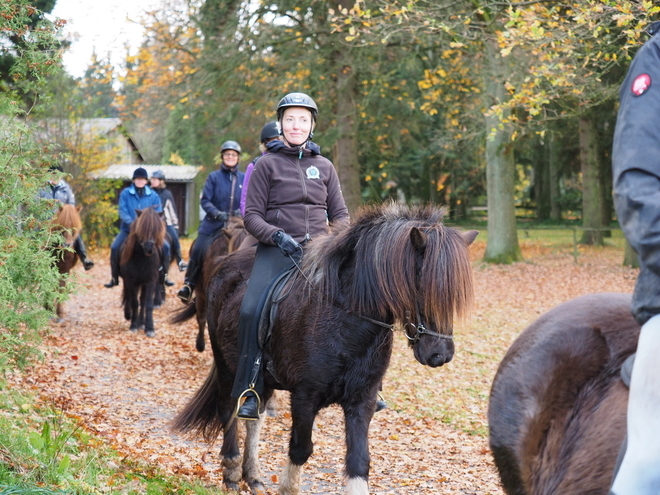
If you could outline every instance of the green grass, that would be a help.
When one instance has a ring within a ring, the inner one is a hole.
[[[65,494],[70,495],[118,493],[129,495],[186,494],[206,495],[222,493],[216,489],[208,490],[200,482],[195,483],[182,478],[163,474],[157,468],[123,458],[97,438],[87,433],[81,424],[54,409],[37,404],[34,397],[2,387],[0,382],[0,495],[20,494],[43,495]]]

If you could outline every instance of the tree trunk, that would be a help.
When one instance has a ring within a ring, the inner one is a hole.
[[[633,268],[639,268],[639,260],[637,254],[634,250],[626,238],[623,265]]]
[[[357,133],[357,105],[356,101],[357,87],[354,72],[350,63],[350,54],[347,48],[344,52],[336,52],[337,84],[337,98],[336,125],[338,132],[338,138],[333,149],[334,162],[342,188],[343,195],[350,213],[354,214],[361,203],[361,192],[358,153],[356,137]]]
[[[488,114],[486,118],[487,144],[486,149],[488,215],[488,238],[484,261],[494,263],[510,263],[522,259],[517,236],[514,196],[515,174],[515,166],[510,128],[506,124],[502,124],[498,115]],[[506,66],[500,55],[496,41],[492,39],[486,42],[487,61],[490,69],[487,73],[486,87],[487,107],[504,100],[507,94],[504,86]],[[509,115],[504,115],[501,119],[506,119]]]
[[[558,135],[555,131],[550,131],[548,137],[548,167],[550,206],[550,218],[554,221],[561,221],[561,208],[559,202],[559,178],[558,174],[559,166],[559,160],[561,149],[560,140]]]
[[[549,163],[546,143],[539,140],[535,140],[533,155],[534,185],[534,197],[536,204],[536,216],[539,221],[549,220],[551,211],[550,190],[550,172],[548,164]]]
[[[598,160],[597,143],[597,134],[594,123],[591,117],[585,115],[579,119],[579,135],[582,183],[583,226],[584,230],[580,243],[585,244],[603,246],[603,234],[601,230],[603,226],[604,197],[600,174],[600,168]]]

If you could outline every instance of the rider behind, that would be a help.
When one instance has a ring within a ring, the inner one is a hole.
[[[627,417],[627,448],[610,493],[618,495],[654,495],[660,493],[660,369],[657,364],[660,353],[660,90],[660,31],[660,22],[655,22],[648,28],[652,38],[641,47],[632,63],[620,91],[620,103],[613,144],[613,173],[615,206],[620,225],[627,239],[638,254],[640,269],[632,300],[632,314],[642,326],[631,379]]]
[[[229,140],[222,144],[220,168],[210,173],[205,182],[200,203],[206,214],[198,229],[198,236],[193,246],[185,276],[184,284],[177,295],[183,303],[189,303],[192,299],[196,283],[199,276],[200,265],[207,250],[215,236],[222,233],[222,229],[231,215],[240,215],[240,198],[245,174],[237,169],[242,149],[237,142]]]
[[[165,181],[165,174],[160,170],[155,170],[150,177],[150,184],[152,189],[157,193],[160,198],[164,214],[167,232],[171,241],[171,250],[177,262],[180,271],[184,271],[187,266],[183,259],[180,242],[178,234],[178,217],[174,200],[172,193],[167,189]],[[175,285],[166,278],[165,284],[169,286]]]
[[[63,204],[67,204],[75,206],[75,196],[69,184],[62,178],[57,179],[56,174],[64,172],[60,165],[51,165],[49,170],[53,175],[44,188],[39,191],[39,196],[44,199],[56,200]],[[89,270],[94,266],[94,262],[87,257],[86,249],[81,236],[82,235],[78,235],[73,244],[73,248],[82,263],[85,270]]]
[[[320,155],[320,148],[311,140],[318,113],[317,105],[311,97],[302,93],[292,93],[283,97],[277,107],[277,116],[283,139],[270,141],[266,146],[268,152],[255,163],[250,179],[244,221],[246,230],[259,241],[251,276],[241,308],[238,327],[239,361],[232,396],[245,399],[238,411],[237,416],[244,419],[259,419],[260,397],[263,392],[263,372],[257,333],[259,302],[262,294],[274,277],[293,266],[302,256],[302,244],[327,231],[328,222],[349,222],[349,217],[337,174],[332,163]]]
[[[152,190],[147,184],[148,180],[148,174],[145,168],[139,167],[134,170],[131,185],[121,191],[119,198],[118,209],[120,221],[120,231],[115,238],[111,246],[111,281],[103,285],[107,288],[111,288],[119,285],[118,278],[119,278],[121,250],[123,244],[130,232],[130,226],[137,217],[136,210],[140,210],[151,207],[155,208],[158,213],[162,212],[162,208],[159,195]],[[165,243],[163,248],[164,254],[164,259],[169,259],[169,244]],[[165,265],[164,272],[161,276],[166,278],[167,267]]]

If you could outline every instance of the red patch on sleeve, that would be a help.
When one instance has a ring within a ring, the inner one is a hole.
[[[631,86],[631,90],[634,96],[640,96],[646,92],[650,88],[651,84],[651,79],[648,74],[644,73],[636,77],[633,82]]]

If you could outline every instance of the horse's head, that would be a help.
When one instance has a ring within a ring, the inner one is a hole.
[[[146,256],[151,256],[162,248],[164,243],[166,228],[161,214],[157,213],[154,208],[148,208],[144,210],[136,210],[137,217],[131,226],[131,231],[135,236],[135,240],[142,248]]]
[[[463,233],[442,223],[445,210],[433,205],[406,206],[392,203],[363,207],[350,225],[336,228],[334,236],[315,240],[304,262],[308,270],[308,276],[331,300],[338,301],[351,312],[385,323],[395,322],[404,329],[417,360],[422,364],[434,367],[440,366],[453,358],[454,346],[452,338],[454,318],[463,316],[468,312],[473,298],[473,282],[468,247],[476,237],[477,231]]]
[[[68,204],[60,204],[52,222],[51,232],[56,232],[62,235],[64,246],[68,247],[72,246],[82,227],[82,222],[79,214],[82,208],[80,205],[76,206]]]
[[[478,231],[461,232],[438,224],[427,228],[412,227],[410,231],[410,243],[415,254],[415,314],[407,310],[403,324],[403,331],[411,346],[415,357],[421,364],[433,367],[438,367],[451,361],[454,353],[453,330],[453,319],[455,315],[461,316],[471,303],[472,295],[472,280],[467,253],[467,248],[477,236]]]

